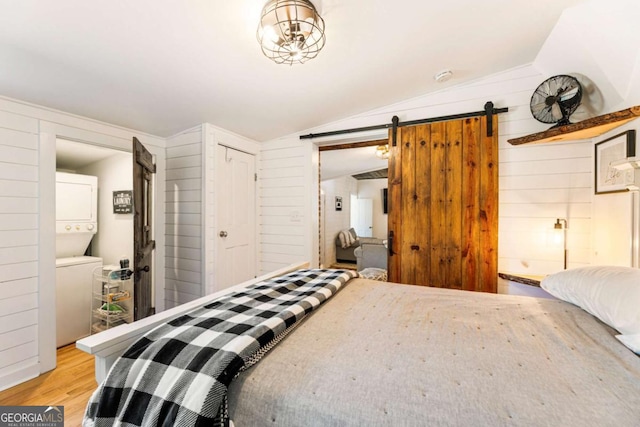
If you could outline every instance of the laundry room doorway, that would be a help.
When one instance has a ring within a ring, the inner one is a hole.
[[[56,347],[64,346],[92,333],[96,333],[133,319],[133,302],[125,296],[132,293],[133,289],[126,289],[124,277],[118,276],[115,281],[108,278],[110,273],[133,265],[133,222],[134,217],[132,200],[133,188],[133,158],[131,152],[60,138],[56,138]],[[119,301],[109,296],[118,292],[120,296]]]

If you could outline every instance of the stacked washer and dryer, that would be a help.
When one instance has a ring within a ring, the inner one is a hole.
[[[97,268],[102,268],[103,263],[101,258],[84,255],[92,239],[98,230],[97,215],[98,178],[94,176],[56,172],[56,277],[57,347],[64,346],[90,334],[90,316],[92,304],[92,295],[93,273]]]

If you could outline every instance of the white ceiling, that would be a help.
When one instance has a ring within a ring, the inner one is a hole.
[[[61,139],[56,139],[56,169],[60,170],[75,171],[91,164],[122,153],[122,151],[97,146],[88,144]]]
[[[327,43],[317,58],[303,65],[276,65],[262,55],[255,36],[258,18],[265,0],[144,0],[122,1],[59,0],[0,0],[0,94],[161,136],[169,136],[205,121],[261,142],[297,132],[503,70],[532,62],[563,9],[586,0],[451,0],[438,2],[425,0],[331,0],[315,1],[326,23]],[[432,76],[447,67],[455,73],[449,82],[437,85]]]
[[[365,147],[349,149],[323,151],[320,153],[321,163],[321,180],[325,180],[332,179],[347,175],[353,175],[359,173],[373,171],[386,168],[388,167],[388,161],[380,159],[375,155],[376,147]]]

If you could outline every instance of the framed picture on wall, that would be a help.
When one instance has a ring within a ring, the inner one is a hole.
[[[133,192],[132,190],[122,190],[118,191],[113,191],[113,214],[129,214],[133,213],[133,200],[132,196]]]
[[[600,142],[595,145],[595,194],[600,194],[627,191],[625,183],[629,181],[626,175],[629,173],[633,174],[633,170],[620,170],[611,166],[611,163],[623,159],[636,156],[636,134],[635,130],[629,130]]]
[[[338,196],[336,196],[335,199],[335,210],[337,211],[341,211],[342,209],[342,197]]]

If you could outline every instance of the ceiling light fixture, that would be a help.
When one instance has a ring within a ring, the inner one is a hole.
[[[306,0],[270,0],[264,6],[257,32],[257,37],[264,55],[278,64],[286,64],[303,63],[316,57],[325,44],[324,21],[310,1]]]
[[[383,159],[388,159],[389,157],[389,148],[388,144],[383,144],[385,145],[378,145],[376,148],[375,154],[378,158]]]

